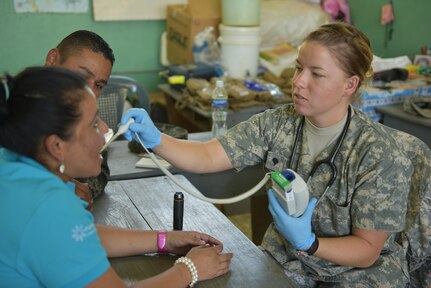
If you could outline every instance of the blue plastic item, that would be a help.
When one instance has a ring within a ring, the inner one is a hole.
[[[249,90],[261,92],[264,91],[268,91],[268,88],[265,86],[261,85],[256,81],[250,81],[246,80],[245,82],[244,80],[244,86],[246,86]]]
[[[283,170],[282,172],[281,170],[281,174],[289,181],[292,182],[295,178],[295,176],[291,171],[287,170]]]

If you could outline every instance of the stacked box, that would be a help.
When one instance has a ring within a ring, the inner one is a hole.
[[[166,22],[167,38],[167,57],[171,65],[172,64],[185,64],[194,63],[194,60],[192,50],[196,35],[207,27],[211,26],[214,28],[215,36],[218,37],[218,26],[221,21],[221,7],[220,0],[189,0],[187,5],[181,5],[175,4],[167,6],[167,18]]]

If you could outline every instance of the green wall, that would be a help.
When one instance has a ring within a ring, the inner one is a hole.
[[[13,74],[30,65],[42,65],[47,51],[54,46],[65,36],[78,29],[86,29],[94,31],[102,36],[112,47],[117,59],[113,70],[114,74],[123,74],[133,77],[142,82],[148,91],[152,92],[157,90],[157,84],[163,82],[157,74],[162,68],[160,64],[160,37],[165,28],[165,21],[127,21],[97,22],[93,21],[92,6],[87,14],[15,14],[12,0],[0,0],[0,73],[8,72]],[[395,16],[393,39],[384,47],[384,28],[380,23],[380,14],[381,6],[390,0],[349,0],[352,22],[359,28],[368,35],[372,43],[375,54],[383,58],[407,55],[412,57],[420,52],[420,47],[424,45],[431,45],[431,0],[394,0]]]
[[[139,21],[94,22],[91,4],[89,12],[84,14],[34,13],[17,14],[14,10],[13,0],[0,0],[0,74],[6,72],[14,74],[28,66],[35,65],[43,65],[47,51],[54,47],[67,35],[76,30],[82,29],[91,30],[97,33],[105,39],[113,49],[116,59],[113,70],[113,74],[121,74],[130,76],[140,81],[149,92],[157,90],[157,84],[162,82],[157,74],[162,68],[160,62],[160,38],[165,28],[165,21],[161,20]]]
[[[381,5],[389,3],[389,0],[348,0],[352,16],[352,21],[354,25],[360,29],[370,38],[375,55],[385,58],[394,57],[402,55],[406,55],[412,57],[417,54],[420,54],[420,46],[431,46],[431,0],[393,0],[395,19],[393,25],[394,30],[393,35],[386,48],[384,46],[385,27],[380,24]]]

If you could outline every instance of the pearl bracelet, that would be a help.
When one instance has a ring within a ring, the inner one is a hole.
[[[189,287],[193,287],[198,281],[198,273],[196,267],[193,262],[189,258],[185,257],[181,257],[175,261],[175,265],[179,263],[182,263],[186,265],[192,277],[192,280],[190,284],[189,283]]]

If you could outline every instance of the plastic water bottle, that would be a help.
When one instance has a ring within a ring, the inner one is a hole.
[[[206,51],[208,48],[208,42],[203,40],[201,37],[196,37],[195,40],[195,42],[192,48],[193,55],[194,59],[194,63],[206,63]]]
[[[216,80],[216,86],[212,93],[212,132],[213,138],[224,134],[227,130],[227,126],[226,122],[227,118],[228,102],[228,96],[227,92],[224,87],[224,83],[223,80]]]

